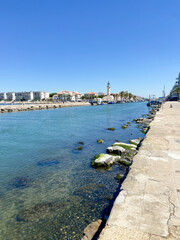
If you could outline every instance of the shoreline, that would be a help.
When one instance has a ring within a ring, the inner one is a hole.
[[[73,103],[41,103],[31,104],[13,105],[0,105],[0,113],[17,112],[25,111],[42,110],[49,109],[62,108],[69,107],[86,106],[90,106],[91,104],[87,102],[77,102]]]
[[[110,202],[108,207],[105,209],[104,210],[102,214],[102,218],[97,220],[97,221],[90,223],[84,230],[81,240],[88,240],[95,239],[93,240],[99,239],[99,236],[100,238],[102,234],[101,234],[106,228],[107,223],[108,225],[108,220],[107,220],[111,214],[111,212],[114,206],[114,204],[116,200],[122,189],[121,188],[122,185],[125,181],[128,175],[131,170],[131,165],[130,165],[127,170],[124,176],[121,178],[119,186],[117,190],[114,194],[113,198]],[[144,138],[139,141],[139,144],[137,144],[136,153],[134,157],[133,155],[132,162],[132,166],[134,163],[134,159],[138,154],[141,147],[142,143],[145,139],[148,132],[150,128],[150,124],[154,119],[156,115],[157,111],[161,110],[160,109],[160,107],[156,107],[155,105],[154,109],[152,106],[151,108],[146,116],[142,116],[142,118],[133,120],[137,123],[138,127],[142,128],[142,132],[146,124],[146,129]],[[125,123],[124,127],[126,125]],[[108,238],[107,238],[108,240],[110,239]]]

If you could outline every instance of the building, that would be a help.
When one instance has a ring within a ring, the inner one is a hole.
[[[107,95],[103,92],[98,92],[98,96],[104,96]]]
[[[12,92],[4,93],[0,93],[0,100],[7,100],[16,101],[14,100],[19,101],[27,101],[40,100],[47,99],[49,98],[49,94],[50,93],[41,91],[37,92],[32,92],[33,91],[29,92]]]
[[[180,94],[175,91],[176,89],[180,87],[180,72],[177,79],[176,77],[176,81],[170,93],[170,99],[173,100],[178,100],[180,96],[179,97]]]
[[[85,93],[84,96],[88,99],[96,98],[98,95],[97,93],[93,92],[88,92],[90,93]]]
[[[57,93],[58,97],[59,100],[62,101],[71,101],[76,102],[74,101],[79,101],[83,95],[84,94],[82,94],[78,92],[71,91],[65,90],[60,91],[62,92]]]
[[[33,97],[34,95],[33,100],[41,100],[49,98],[49,93],[47,92],[41,91],[37,91],[39,92],[33,92]]]
[[[7,100],[14,100],[12,101],[16,100],[15,92],[8,92],[7,94],[6,92]],[[4,98],[3,100],[5,100]]]
[[[33,99],[33,92],[16,92],[15,95],[15,100],[18,101],[32,101]]]
[[[5,93],[0,93],[0,100],[7,100],[7,94]]]

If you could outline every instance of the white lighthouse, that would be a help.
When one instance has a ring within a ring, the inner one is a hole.
[[[107,96],[111,95],[110,94],[110,84],[108,80],[107,87]]]

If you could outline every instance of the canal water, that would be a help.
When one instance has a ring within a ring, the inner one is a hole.
[[[91,222],[101,218],[103,211],[108,205],[119,185],[115,179],[116,173],[121,173],[126,171],[125,167],[119,165],[115,165],[109,170],[96,170],[91,167],[91,161],[95,154],[105,153],[107,147],[114,143],[117,140],[127,142],[131,139],[144,136],[134,122],[126,129],[121,129],[122,125],[136,118],[140,118],[144,114],[148,113],[148,109],[145,102],[133,103],[96,106],[88,106],[68,108],[0,114],[0,239],[5,240],[9,240],[58,239],[67,240],[76,239],[81,239],[84,228]],[[79,141],[84,143],[82,151],[75,150],[81,145]],[[104,144],[98,144],[96,140],[100,138],[104,140]],[[116,131],[107,131],[108,127],[115,127]]]

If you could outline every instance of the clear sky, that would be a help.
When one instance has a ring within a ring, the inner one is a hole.
[[[167,94],[173,85],[180,69],[180,0],[0,0],[0,92],[15,91],[33,91],[42,90],[52,92],[58,92],[62,90],[68,90],[79,91],[83,93],[91,91],[106,91],[107,80],[111,82],[111,92],[119,92],[123,90],[127,90],[137,95],[146,96],[153,94],[160,97],[165,84]]]

